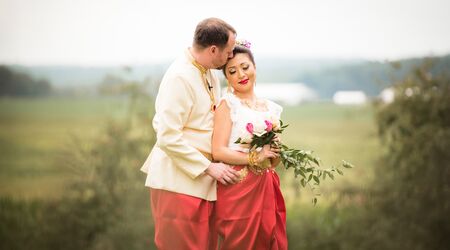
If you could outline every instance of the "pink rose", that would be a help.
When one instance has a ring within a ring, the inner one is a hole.
[[[266,131],[269,132],[271,131],[273,126],[271,122],[267,120],[264,121],[266,125]]]
[[[246,128],[247,131],[251,134],[253,134],[254,128],[252,123],[247,123]]]

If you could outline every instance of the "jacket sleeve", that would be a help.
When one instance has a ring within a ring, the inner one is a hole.
[[[158,147],[168,155],[176,166],[193,179],[202,174],[210,165],[210,161],[205,157],[195,148],[189,145],[187,141],[182,138],[182,131],[189,118],[191,110],[196,102],[194,99],[194,94],[192,89],[186,80],[179,76],[169,79],[164,79],[161,84],[157,98],[155,107],[158,118],[156,131]]]

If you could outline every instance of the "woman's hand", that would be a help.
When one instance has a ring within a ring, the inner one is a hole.
[[[263,146],[261,151],[258,153],[257,162],[257,163],[261,163],[267,159],[274,159],[279,157],[279,153],[280,151],[278,148],[272,147],[268,144]]]
[[[271,164],[272,168],[273,168],[277,167],[280,163],[281,161],[281,157],[279,157],[271,159]]]
[[[281,158],[279,154],[281,150],[281,141],[280,137],[276,134],[274,138],[273,139],[272,143],[270,144],[270,148],[272,152],[274,152],[278,154],[278,157],[274,158],[271,159],[271,164],[272,168],[274,168],[279,165],[280,161],[281,163]]]
[[[280,145],[283,143],[281,143],[281,139],[276,133],[272,141],[271,146],[276,148],[280,149]]]

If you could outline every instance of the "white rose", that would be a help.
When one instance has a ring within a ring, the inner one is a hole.
[[[265,120],[258,120],[258,121],[253,123],[254,128],[254,132],[253,133],[258,136],[262,136],[263,135],[267,132],[266,129],[266,125],[264,121]]]
[[[240,142],[243,143],[251,143],[253,135],[248,132],[248,131],[244,129],[241,134],[240,139],[241,139]]]

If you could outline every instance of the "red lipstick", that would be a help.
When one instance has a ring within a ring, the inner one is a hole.
[[[247,84],[249,80],[250,79],[245,79],[238,82],[240,84]]]

